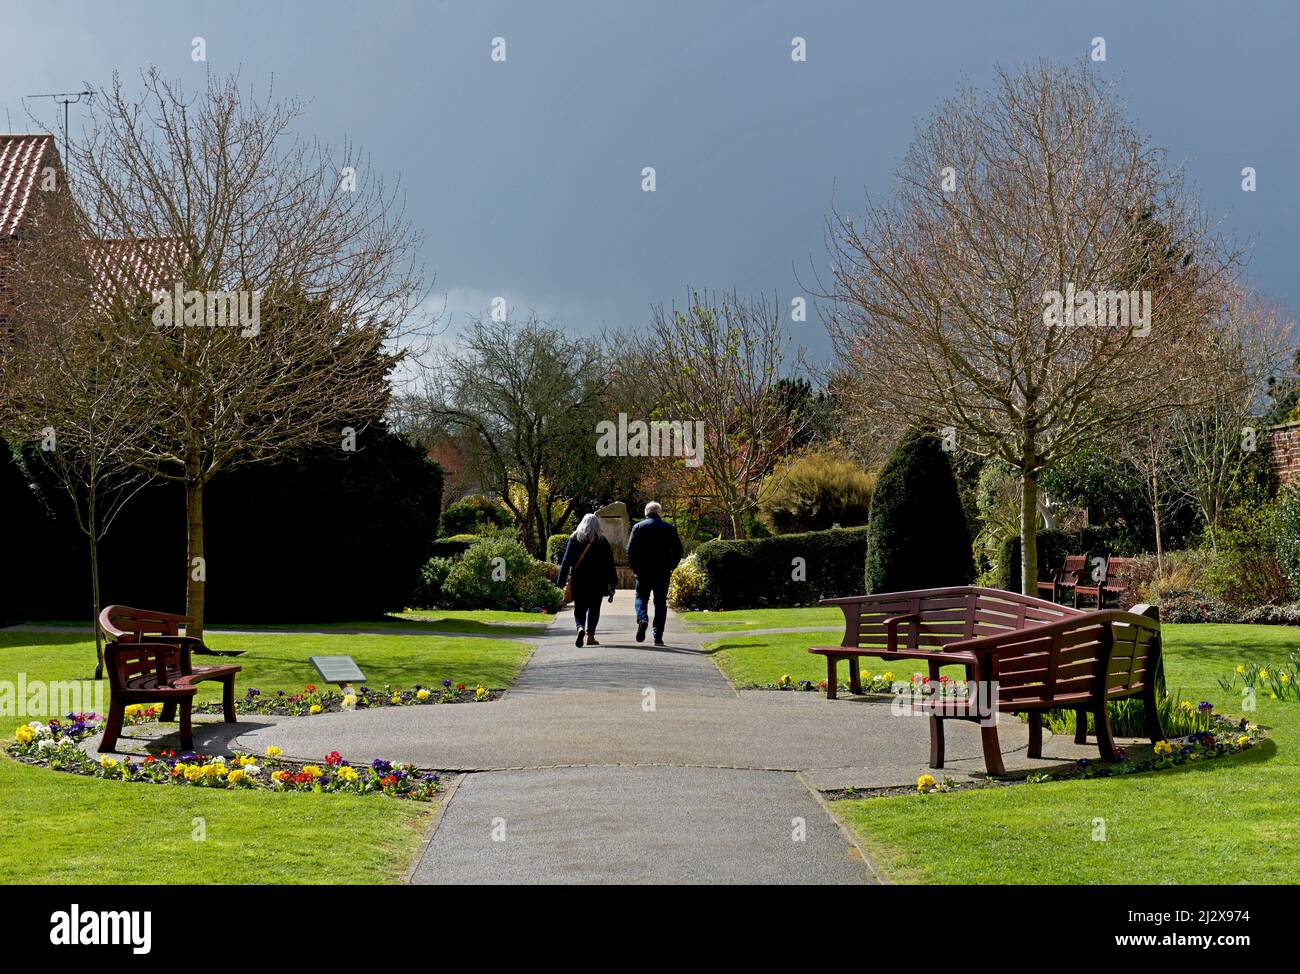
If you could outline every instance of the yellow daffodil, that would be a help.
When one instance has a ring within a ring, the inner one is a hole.
[[[1240,674],[1244,673],[1245,669],[1244,665],[1240,664],[1236,666],[1235,671],[1236,673]]]
[[[1267,669],[1260,669],[1258,673],[1259,677],[1264,679],[1268,678],[1268,673]]]

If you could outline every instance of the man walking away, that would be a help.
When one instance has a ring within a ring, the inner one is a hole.
[[[629,564],[635,574],[635,609],[638,623],[636,637],[638,642],[643,642],[649,622],[647,604],[653,594],[654,602],[653,634],[655,646],[664,646],[663,635],[667,612],[667,595],[671,573],[681,560],[683,549],[675,526],[663,519],[661,504],[651,501],[645,505],[645,519],[635,525],[630,536],[627,549]]]
[[[606,595],[612,600],[617,584],[617,574],[611,545],[604,536],[597,516],[589,513],[583,517],[578,527],[569,538],[561,563],[558,581],[559,587],[564,588],[567,579],[570,583],[565,597],[572,597],[576,628],[576,646],[591,645],[600,645],[595,635],[600,615],[600,599]]]

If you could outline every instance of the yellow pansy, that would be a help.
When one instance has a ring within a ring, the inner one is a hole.
[[[416,694],[416,698],[420,701],[424,701],[428,699],[430,695],[429,691],[426,689],[420,689]]]
[[[237,768],[232,770],[231,770],[227,776],[227,781],[231,783],[236,783],[245,779],[245,772],[241,769]]]
[[[18,727],[15,732],[15,736],[18,743],[26,744],[31,742],[34,737],[34,732],[30,726],[25,724]]]
[[[344,766],[339,768],[337,775],[340,780],[346,782],[352,782],[357,780],[359,776],[355,768],[348,766]]]
[[[935,786],[936,782],[935,778],[929,774],[921,774],[917,780],[917,791],[923,792]]]
[[[266,748],[265,756],[269,758],[275,758],[281,756],[283,752],[281,748],[275,745],[271,745]]]
[[[310,714],[315,715],[321,713],[322,709],[321,705],[317,704],[313,704],[310,708]]]

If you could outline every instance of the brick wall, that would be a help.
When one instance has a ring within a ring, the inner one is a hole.
[[[1281,484],[1285,486],[1300,480],[1300,422],[1273,427],[1267,431],[1268,443],[1270,450],[1270,463]]]

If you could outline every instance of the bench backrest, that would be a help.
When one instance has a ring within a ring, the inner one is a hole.
[[[917,621],[900,623],[897,628],[898,649],[938,649],[956,641],[1028,628],[1082,614],[1081,610],[1020,594],[971,586],[964,586],[822,600],[821,605],[839,605],[845,616],[845,631],[841,646],[884,650],[887,645],[887,619],[914,613],[920,617]]]
[[[182,648],[178,645],[159,643],[142,643],[115,641],[105,646],[105,662],[111,689],[123,689],[128,681],[144,675],[154,675],[160,682],[164,682],[169,674],[177,671],[181,668]]]
[[[1024,632],[1014,639],[999,639],[997,651],[990,656],[992,671],[988,676],[997,682],[999,710],[1007,711],[1077,705],[1096,700],[1103,694],[1108,698],[1128,697],[1142,692],[1158,667],[1161,644],[1159,623],[1153,619],[1115,610],[1087,612],[1076,620]]]
[[[1058,578],[1058,582],[1067,585],[1077,585],[1087,569],[1087,554],[1065,556]]]
[[[108,605],[101,611],[98,624],[110,641],[139,641],[142,635],[151,634],[173,636],[178,635],[180,624],[194,621],[191,617],[119,605]]]
[[[1124,587],[1131,581],[1134,571],[1135,559],[1116,556],[1112,556],[1108,560],[1105,567],[1105,583],[1112,588]]]

